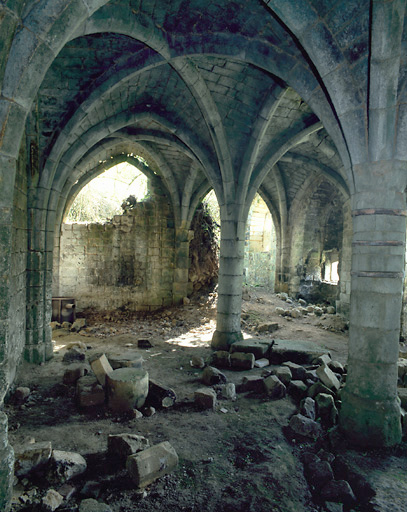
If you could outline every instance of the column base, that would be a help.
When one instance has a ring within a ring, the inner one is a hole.
[[[36,364],[42,363],[53,358],[53,347],[52,343],[44,343],[32,345],[26,345],[24,353],[24,359],[28,362]]]
[[[401,426],[401,415],[400,406],[397,399],[390,401],[376,401],[358,397],[349,392],[345,388],[342,393],[342,404],[339,417],[339,424],[341,429],[349,440],[361,447],[371,448],[384,447],[391,447],[401,442],[402,435]]]
[[[243,335],[241,331],[237,332],[221,332],[216,330],[213,335],[211,343],[211,347],[215,350],[224,350],[229,351],[231,345],[234,343],[243,339]]]

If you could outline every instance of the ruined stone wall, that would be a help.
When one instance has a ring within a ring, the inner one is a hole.
[[[63,224],[60,245],[59,276],[59,289],[55,288],[53,295],[75,297],[78,311],[88,308],[107,310],[127,306],[130,310],[148,311],[172,304],[173,295],[175,234],[172,213],[168,205],[161,202],[143,202],[137,204],[134,209],[120,216],[115,216],[110,224]]]

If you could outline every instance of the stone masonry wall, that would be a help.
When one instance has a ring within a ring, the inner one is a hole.
[[[135,208],[123,215],[114,217],[112,223],[102,224],[63,224],[60,245],[59,276],[59,289],[54,289],[53,295],[72,297],[76,299],[77,311],[89,308],[108,310],[125,306],[131,310],[148,311],[172,304],[173,294],[175,233],[172,214],[167,204],[152,202],[137,203]]]

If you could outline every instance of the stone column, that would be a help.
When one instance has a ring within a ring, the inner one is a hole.
[[[8,442],[8,419],[5,413],[0,411],[0,510],[7,512],[10,508],[14,475],[13,473],[14,465],[14,450]]]
[[[391,446],[398,443],[401,439],[400,409],[397,397],[397,363],[399,347],[400,318],[402,298],[406,228],[406,215],[404,191],[401,187],[394,193],[383,187],[380,194],[374,193],[354,194],[352,205],[353,229],[351,286],[350,330],[347,384],[342,395],[342,405],[340,413],[340,426],[350,439],[354,440],[361,446]],[[370,181],[380,181],[373,171]],[[387,176],[387,181],[392,182],[390,172]],[[381,182],[375,184],[380,188]]]
[[[175,261],[173,289],[173,300],[174,304],[178,304],[182,303],[184,297],[187,297],[188,293],[188,288],[189,268],[190,264],[189,257],[189,245],[193,236],[193,232],[183,227],[176,229],[175,238],[176,236]]]
[[[217,312],[217,327],[212,339],[211,347],[218,350],[229,350],[230,345],[234,342],[242,339],[241,326],[241,311],[243,276],[244,255],[245,223],[241,221],[226,219],[221,219],[221,226],[220,258],[219,271],[218,297]]]

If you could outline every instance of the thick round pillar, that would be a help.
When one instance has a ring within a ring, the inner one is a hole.
[[[228,350],[231,344],[238,340],[242,339],[241,326],[241,311],[244,257],[244,223],[230,220],[223,220],[221,223],[221,235],[217,313],[217,327],[212,339],[211,347],[220,350]]]
[[[362,446],[391,446],[401,441],[400,409],[397,397],[397,363],[399,347],[400,318],[402,299],[406,222],[406,213],[404,199],[391,201],[392,208],[380,208],[364,207],[367,201],[361,201],[354,197],[352,214],[354,230],[352,248],[350,330],[347,384],[342,395],[342,405],[340,413],[340,424],[342,429],[350,439]]]

